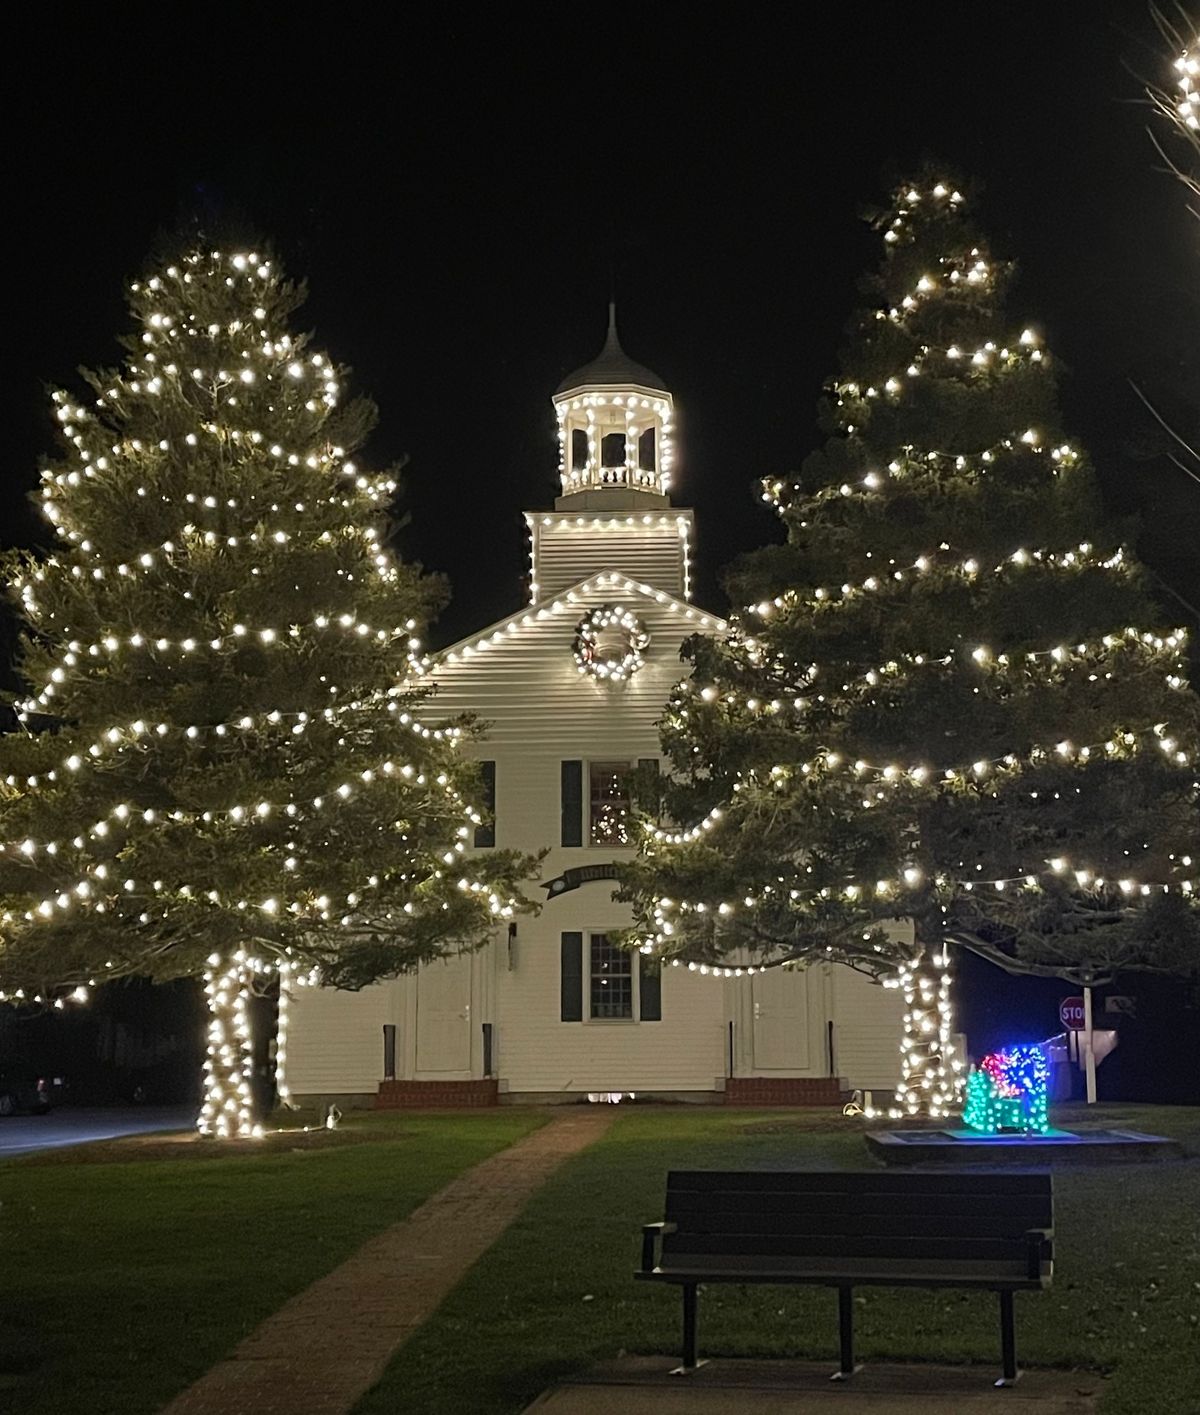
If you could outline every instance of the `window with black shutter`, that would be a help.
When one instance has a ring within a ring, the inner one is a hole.
[[[581,846],[583,842],[583,763],[579,760],[563,760],[561,764],[561,845],[565,847]]]
[[[639,1017],[642,1022],[656,1022],[662,1020],[662,971],[661,962],[639,952],[638,956],[639,974]]]
[[[479,848],[493,848],[496,843],[496,763],[492,760],[479,762],[479,772],[485,822],[474,829],[474,847]]]
[[[621,948],[604,933],[594,933],[589,936],[589,1017],[594,1020],[632,1020],[634,1015],[633,957],[628,950]]]
[[[560,1020],[567,1022],[583,1021],[583,934],[577,931],[561,933],[560,956]]]

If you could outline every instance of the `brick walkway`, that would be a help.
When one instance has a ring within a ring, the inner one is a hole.
[[[344,1415],[381,1376],[390,1358],[512,1221],[535,1192],[562,1162],[598,1139],[612,1122],[615,1107],[596,1107],[557,1115],[540,1129],[459,1176],[402,1221],[376,1235],[343,1264],[296,1296],[246,1338],[232,1353],[166,1407],[162,1415]]]

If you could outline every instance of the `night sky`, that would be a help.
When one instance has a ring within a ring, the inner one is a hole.
[[[38,544],[47,530],[23,500],[51,443],[45,384],[73,380],[75,366],[115,361],[124,289],[161,233],[196,210],[253,224],[312,289],[303,319],[381,408],[369,459],[379,465],[407,455],[402,552],[451,575],[455,596],[434,637],[443,643],[518,607],[527,560],[520,511],[549,505],[556,488],[552,388],[601,346],[612,270],[625,349],[664,376],[681,410],[683,454],[675,499],[698,508],[699,599],[720,609],[719,567],[778,532],[750,489],[759,476],[789,471],[817,441],[814,409],[862,274],[880,249],[858,213],[927,154],[983,184],[983,217],[997,253],[1021,262],[1014,323],[1036,322],[1061,363],[1067,430],[1092,451],[1116,509],[1142,512],[1141,552],[1186,599],[1200,601],[1200,486],[1162,461],[1139,457],[1154,425],[1129,385],[1133,378],[1178,419],[1200,377],[1194,350],[1200,302],[1195,227],[1148,141],[1138,76],[1158,76],[1166,65],[1145,4],[932,2],[814,6],[508,7],[476,20],[476,7],[92,7],[66,31],[49,10],[27,23],[19,48],[28,101],[10,105],[6,190],[17,255],[8,274],[2,525],[5,543]]]

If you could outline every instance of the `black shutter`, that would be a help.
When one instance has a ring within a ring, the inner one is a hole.
[[[583,934],[577,931],[561,933],[561,998],[560,1019],[565,1022],[577,1022],[583,1019]]]
[[[640,1020],[644,1022],[656,1022],[662,1020],[661,984],[662,978],[661,962],[638,952],[639,968]]]
[[[477,848],[491,848],[495,846],[496,840],[495,812],[496,808],[496,764],[493,759],[479,762],[479,774],[485,812],[488,818],[484,824],[475,828],[473,845]]]
[[[583,846],[582,820],[583,814],[583,763],[579,760],[563,760],[561,766],[561,846]]]
[[[660,763],[658,757],[654,758],[642,758],[638,760],[638,766],[643,769],[650,768],[657,774],[660,772]]]

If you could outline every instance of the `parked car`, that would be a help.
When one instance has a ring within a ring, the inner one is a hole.
[[[25,1062],[14,1060],[0,1060],[0,1118],[20,1113],[45,1114],[54,1104],[56,1090],[61,1088],[61,1078],[51,1078],[41,1074],[37,1068]]]

